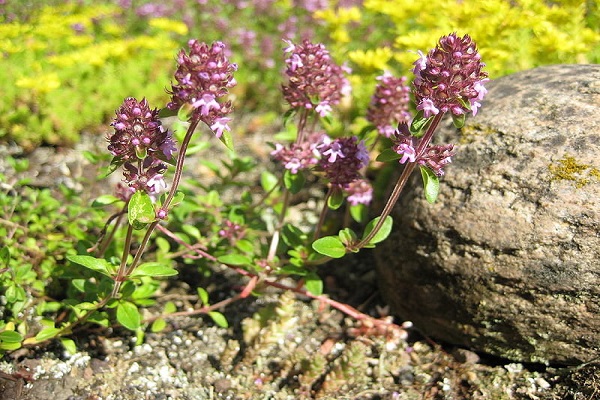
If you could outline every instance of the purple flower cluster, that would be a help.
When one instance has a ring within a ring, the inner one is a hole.
[[[116,112],[116,117],[113,122],[114,133],[107,138],[109,142],[108,149],[115,158],[116,164],[123,164],[125,180],[131,191],[143,190],[151,194],[159,194],[167,188],[163,175],[166,170],[167,166],[162,160],[170,160],[176,150],[175,143],[170,132],[162,126],[158,117],[158,110],[150,108],[146,99],[139,101],[134,98],[126,98],[121,106]],[[121,195],[126,196],[125,192],[121,189]]]
[[[324,133],[315,132],[305,136],[305,140],[299,143],[292,143],[289,147],[285,147],[279,143],[275,144],[275,149],[270,153],[274,158],[282,163],[286,169],[290,170],[291,173],[296,174],[299,170],[308,169],[314,166],[318,163],[320,156],[319,147],[327,137]]]
[[[323,44],[314,44],[306,40],[300,45],[295,45],[287,40],[288,47],[283,51],[290,54],[285,61],[287,66],[286,73],[289,79],[288,84],[282,87],[284,97],[293,109],[313,109],[322,117],[332,112],[332,106],[338,104],[343,95],[349,94],[350,88],[349,82],[343,75],[344,69],[333,62],[328,52]]]
[[[275,144],[275,149],[270,153],[274,158],[282,163],[286,169],[295,175],[298,171],[317,167],[324,172],[326,177],[331,184],[346,192],[351,205],[362,204],[368,204],[372,197],[372,188],[368,181],[362,179],[360,170],[369,164],[369,154],[363,141],[359,142],[356,137],[340,138],[333,140],[323,133],[316,132],[305,136],[304,140],[299,143],[292,143],[288,148],[280,144]]]
[[[231,101],[221,102],[217,101],[228,95],[229,89],[237,84],[232,74],[237,70],[237,65],[228,61],[225,46],[222,42],[216,42],[209,46],[196,40],[188,41],[189,53],[181,50],[177,58],[178,67],[175,73],[175,82],[169,92],[172,96],[171,102],[167,105],[169,109],[175,110],[188,103],[193,109],[193,118],[197,118],[209,126],[217,137],[221,136],[224,130],[229,130],[228,122],[232,120],[226,116],[232,111]]]
[[[454,144],[438,145],[429,145],[421,154],[417,154],[419,139],[411,135],[406,123],[400,123],[395,133],[391,138],[393,143],[392,149],[398,154],[402,156],[399,161],[402,165],[408,162],[416,162],[420,165],[428,167],[438,176],[444,176],[443,168],[451,162],[451,158],[454,154]]]
[[[398,78],[386,71],[382,76],[376,77],[379,82],[372,97],[367,113],[367,120],[375,126],[380,134],[388,138],[394,134],[397,124],[401,122],[410,122],[411,116],[408,107],[410,100],[410,87],[406,85],[407,77]]]
[[[440,39],[435,49],[431,50],[426,56],[419,52],[420,57],[414,64],[413,70],[415,78],[413,83],[415,87],[414,92],[418,110],[422,110],[426,118],[436,114],[450,112],[455,115],[461,115],[470,111],[475,115],[483,98],[487,92],[483,85],[489,75],[481,69],[486,65],[481,61],[481,57],[477,50],[476,45],[469,35],[465,35],[461,38],[454,33]]]
[[[363,167],[367,166],[369,162],[369,155],[367,150],[363,141],[359,142],[357,137],[349,137],[345,138],[338,138],[333,141],[329,140],[324,141],[319,147],[321,157],[319,165],[332,185],[339,186],[343,188],[352,182],[361,178],[360,171]]]
[[[146,157],[146,155],[154,156],[158,152],[162,152],[167,159],[171,158],[173,153],[176,149],[170,132],[165,129],[158,118],[158,109],[151,110],[146,99],[139,102],[134,98],[126,98],[121,106],[116,112],[116,117],[111,125],[115,131],[108,139],[109,143],[108,149],[113,156],[124,162]]]

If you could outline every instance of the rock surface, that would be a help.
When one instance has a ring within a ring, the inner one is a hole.
[[[419,181],[414,177],[410,190],[404,193],[394,211],[395,233],[378,249],[377,260],[382,292],[396,314],[411,321],[427,335],[455,344],[517,361],[574,364],[600,356],[600,160],[600,65],[555,65],[518,73],[489,83],[489,92],[479,114],[468,120],[460,135],[448,126],[439,134],[443,142],[459,142],[458,152],[442,180],[440,197],[433,206],[425,201]]]

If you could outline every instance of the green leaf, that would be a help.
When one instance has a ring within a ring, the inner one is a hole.
[[[409,128],[412,136],[419,137],[423,136],[425,129],[433,117],[425,118],[424,119],[424,115],[423,111],[419,111],[413,120]]]
[[[202,305],[209,305],[209,295],[207,291],[203,288],[202,287],[198,287],[197,290],[197,292],[201,301]]]
[[[349,228],[346,228],[339,231],[338,236],[340,240],[344,245],[348,245],[354,243],[357,237],[355,233]]]
[[[316,296],[320,296],[323,292],[323,283],[320,277],[314,272],[309,272],[305,277],[305,286],[308,291],[312,294]]]
[[[373,245],[380,242],[384,240],[388,237],[391,232],[392,227],[393,223],[393,220],[391,216],[387,216],[383,224],[379,230],[369,242],[369,245]],[[366,227],[363,235],[363,239],[367,237],[374,228],[377,223],[381,217],[377,217],[369,222]]]
[[[177,308],[174,302],[169,301],[165,303],[163,311],[164,314],[169,314],[173,313],[177,311]]]
[[[290,247],[294,248],[299,246],[303,246],[307,237],[305,233],[300,229],[293,225],[288,223],[283,226],[282,232],[282,238],[285,244],[286,244]]]
[[[302,276],[306,275],[306,269],[305,267],[300,265],[289,264],[284,266],[277,271],[281,273],[281,274]],[[297,259],[293,259],[289,261],[291,263],[295,260],[299,260]]]
[[[93,201],[92,206],[94,208],[100,208],[117,202],[121,201],[120,199],[115,196],[111,195],[102,195],[97,198]]]
[[[166,326],[166,322],[164,319],[160,318],[158,318],[152,323],[151,327],[151,331],[155,333],[164,330]]]
[[[296,109],[294,108],[292,108],[285,112],[283,116],[283,126],[287,128],[288,124],[293,117],[294,117],[296,113]],[[294,137],[290,140],[294,140],[295,139],[295,135]]]
[[[226,130],[223,130],[222,134],[219,139],[229,150],[234,151],[233,142],[232,136],[230,132]]]
[[[131,197],[128,208],[128,219],[133,228],[138,230],[142,229],[155,220],[156,216],[152,201],[149,195],[143,191],[136,191]]]
[[[71,339],[65,338],[61,338],[60,341],[62,345],[69,354],[73,355],[73,354],[77,353],[77,348],[74,341]]]
[[[221,256],[217,258],[218,261],[224,264],[238,266],[247,265],[251,265],[252,263],[252,259],[244,255],[238,254],[227,254]]]
[[[169,266],[156,262],[147,262],[149,263],[144,263],[135,268],[135,269],[130,276],[133,277],[137,277],[148,276],[152,277],[167,276],[173,276],[178,274],[177,270]]]
[[[343,257],[346,253],[346,249],[344,245],[341,241],[338,236],[328,236],[321,238],[312,243],[312,248],[319,253],[329,257],[335,258],[339,258]]]
[[[466,118],[466,114],[462,114],[457,116],[452,113],[451,113],[453,121],[454,126],[458,129],[462,128],[464,126]]]
[[[235,243],[235,247],[241,251],[245,253],[249,253],[250,254],[254,252],[254,244],[252,241],[245,239],[240,239],[242,240],[237,240]]]
[[[7,267],[8,267],[10,259],[10,251],[8,247],[4,247],[0,248],[0,266]]]
[[[200,230],[196,227],[192,225],[188,224],[185,224],[181,226],[182,231],[189,235],[191,237],[197,240],[201,239],[201,234]]]
[[[171,117],[173,117],[177,115],[178,111],[165,107],[161,109],[160,109],[157,116],[160,119]]]
[[[297,193],[301,190],[304,185],[306,180],[304,175],[300,170],[295,174],[290,171],[286,169],[284,176],[284,184],[287,189],[293,194]]]
[[[6,343],[0,342],[0,350],[11,351],[17,350],[18,349],[22,347],[22,343]]]
[[[362,223],[367,218],[368,214],[368,208],[363,204],[359,204],[351,206],[350,207],[350,214],[355,221],[359,223]]]
[[[175,195],[174,196],[169,205],[169,209],[171,209],[175,206],[179,204],[184,200],[185,196],[184,192],[180,191],[176,191]]]
[[[110,325],[107,313],[103,312],[94,312],[89,316],[87,321],[90,322],[95,323],[101,326],[106,327],[110,326]]]
[[[327,205],[330,209],[335,210],[339,208],[343,203],[344,198],[344,194],[342,190],[337,188],[334,188],[331,194],[328,198],[327,201]]]
[[[163,237],[157,237],[155,240],[155,244],[156,244],[158,249],[163,253],[168,253],[170,250],[170,244],[168,240],[167,240]]]
[[[228,328],[228,323],[225,317],[222,313],[216,311],[212,311],[207,314],[213,319],[213,320],[217,325],[223,328]]]
[[[103,179],[107,177],[120,167],[124,162],[124,161],[119,158],[115,157],[111,160],[111,161],[110,165],[106,168],[106,171],[102,174],[101,174],[100,178]]]
[[[432,170],[424,166],[420,166],[420,169],[423,181],[424,187],[425,196],[427,201],[432,204],[435,202],[439,194],[440,184],[439,179]]]
[[[183,121],[188,121],[190,120],[192,116],[193,110],[192,106],[187,104],[183,104],[177,111],[177,116],[178,120]]]
[[[50,327],[49,327],[42,330],[35,336],[35,340],[38,342],[42,342],[49,339],[56,337],[56,335],[60,332],[60,328]]]
[[[383,162],[387,162],[400,159],[401,155],[399,154],[391,148],[388,148],[384,150],[377,156],[376,161]]]
[[[367,138],[368,134],[375,131],[376,129],[377,128],[373,125],[369,124],[369,125],[364,126],[361,130],[358,135],[357,135],[360,140],[364,140]]]
[[[107,261],[106,260],[85,255],[68,255],[67,258],[69,261],[105,275],[109,277],[113,277],[114,266]]]
[[[263,189],[265,192],[269,192],[275,188],[278,183],[278,178],[273,174],[267,171],[263,171],[261,174],[261,185]]]
[[[19,343],[23,341],[23,336],[18,332],[8,330],[10,331],[6,331],[0,332],[0,342],[7,343]]]
[[[130,302],[126,301],[121,301],[118,305],[116,311],[116,317],[118,322],[126,328],[131,330],[135,330],[139,328],[141,323],[141,318],[140,314],[136,305]]]

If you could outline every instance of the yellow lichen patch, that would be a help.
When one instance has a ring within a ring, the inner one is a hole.
[[[578,188],[582,187],[588,184],[600,182],[600,171],[595,167],[585,164],[580,163],[573,157],[565,154],[557,163],[551,164],[548,167],[552,175],[551,181],[564,180],[573,181]]]

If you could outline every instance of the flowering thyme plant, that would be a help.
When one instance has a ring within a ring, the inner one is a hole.
[[[413,118],[410,113],[410,89],[405,78],[397,78],[387,71],[381,76],[366,116],[373,128],[358,135],[336,135],[328,121],[334,116],[335,108],[350,91],[346,68],[336,64],[323,44],[286,42],[286,81],[282,86],[283,95],[291,110],[285,115],[288,129],[285,141],[273,142],[270,154],[280,172],[261,171],[261,191],[239,176],[257,169],[254,160],[233,155],[220,166],[206,160],[206,164],[222,182],[195,184],[204,191],[196,196],[189,190],[180,190],[184,164],[191,142],[205,129],[232,150],[230,89],[237,85],[234,76],[237,66],[229,61],[226,46],[219,41],[209,45],[193,40],[177,56],[177,68],[169,93],[172,97],[162,110],[152,109],[145,99],[127,98],[117,110],[107,147],[113,158],[109,172],[122,168],[123,178],[114,196],[104,202],[122,205],[108,222],[98,243],[84,254],[69,256],[69,260],[99,274],[100,283],[96,299],[73,306],[73,317],[61,326],[48,328],[36,337],[37,342],[71,332],[73,327],[87,320],[108,325],[111,308],[118,323],[139,333],[151,322],[153,329],[159,329],[166,316],[144,319],[139,309],[150,301],[139,293],[153,293],[156,278],[178,274],[172,256],[148,262],[142,257],[157,229],[169,239],[171,243],[156,242],[157,247],[179,246],[177,253],[184,264],[192,262],[206,269],[218,263],[248,278],[246,286],[235,296],[211,305],[206,289],[198,288],[198,305],[192,310],[180,311],[177,315],[208,314],[219,325],[228,323],[217,310],[266,286],[274,287],[308,296],[333,306],[395,340],[403,330],[388,319],[376,319],[323,295],[323,284],[316,270],[317,265],[365,247],[373,247],[387,237],[392,227],[390,213],[409,177],[418,165],[424,181],[426,197],[432,203],[437,196],[440,178],[455,152],[453,144],[431,144],[443,115],[450,114],[457,126],[462,126],[466,113],[475,115],[486,92],[484,87],[487,77],[475,45],[470,37],[451,34],[441,38],[436,48],[414,62],[412,91],[418,112]],[[390,145],[376,159],[403,165],[402,173],[380,215],[367,223],[361,236],[347,226],[350,217],[359,223],[365,222],[374,190],[366,175],[371,159],[367,143]],[[321,188],[324,195],[312,200],[321,209],[301,223],[291,217],[292,196],[308,191],[309,182]],[[346,216],[341,227],[328,223],[328,214],[345,206]],[[226,202],[220,194],[232,187],[238,188],[233,202]],[[176,130],[167,129],[166,118],[179,119]],[[282,279],[292,275],[300,280],[297,285],[285,284]],[[121,251],[119,256],[109,256],[111,248]],[[322,235],[339,228],[337,235]]]

